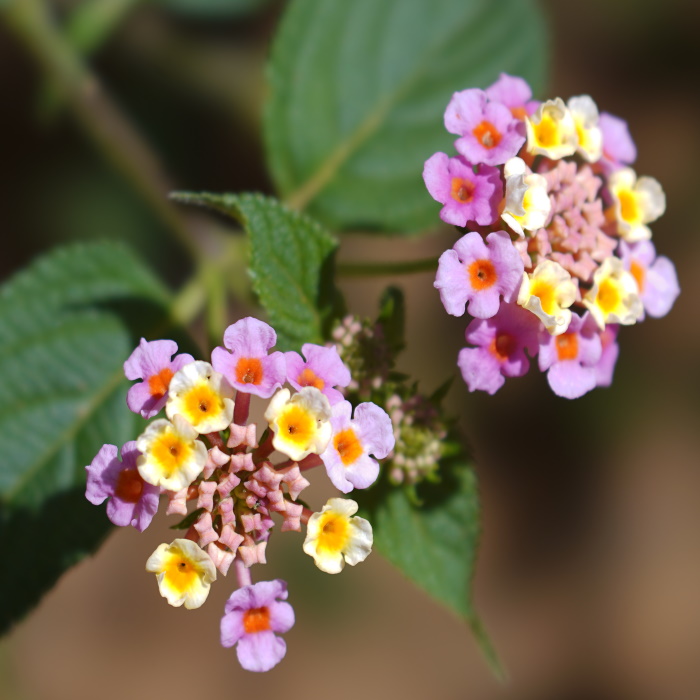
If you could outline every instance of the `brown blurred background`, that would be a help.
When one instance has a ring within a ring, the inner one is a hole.
[[[496,397],[469,394],[461,381],[451,390],[450,405],[473,444],[481,484],[484,532],[476,583],[476,604],[511,677],[505,686],[493,680],[465,626],[415,588],[378,556],[336,578],[321,574],[301,552],[301,534],[273,537],[267,570],[254,576],[287,578],[297,616],[283,664],[265,676],[241,671],[233,651],[218,646],[218,620],[232,585],[218,581],[204,607],[193,612],[168,607],[143,569],[150,552],[173,535],[161,517],[142,536],[129,527],[114,533],[100,552],[68,573],[29,618],[0,643],[0,697],[4,700],[64,700],[219,696],[368,698],[511,700],[697,700],[700,696],[700,435],[698,428],[700,249],[696,213],[700,147],[697,39],[700,5],[691,1],[589,0],[585,3],[543,2],[552,26],[553,76],[546,97],[590,93],[600,108],[626,118],[638,147],[637,172],[658,178],[667,193],[668,211],[653,227],[657,251],[675,260],[683,293],[668,317],[621,331],[621,356],[613,386],[569,403],[552,395],[539,372],[508,382]],[[193,19],[151,6],[138,7],[90,62],[106,88],[157,151],[176,188],[221,190],[268,189],[257,128],[261,61],[281,4],[273,3],[250,17],[229,20]],[[134,241],[168,280],[177,282],[187,266],[159,223],[117,174],[99,157],[64,110],[53,117],[39,98],[41,74],[14,37],[0,24],[0,70],[2,149],[0,201],[5,242],[0,267],[3,278],[47,247],[74,239],[110,237]],[[408,348],[400,364],[430,390],[443,381],[462,343],[464,320],[445,316],[427,274],[405,279],[343,282],[359,313],[373,314],[378,294],[389,280],[403,284],[408,294]],[[437,255],[455,239],[448,232],[417,242],[346,239],[343,259],[371,256],[400,259]]]

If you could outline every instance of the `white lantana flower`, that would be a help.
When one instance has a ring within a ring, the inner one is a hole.
[[[330,423],[331,407],[327,397],[316,387],[305,387],[292,397],[288,389],[282,389],[273,396],[264,415],[274,433],[273,444],[275,449],[285,454],[294,461],[299,461],[310,454],[319,454],[325,450],[332,435],[332,428]]]
[[[317,567],[327,573],[335,574],[340,572],[346,563],[353,566],[362,561],[370,554],[373,543],[373,534],[371,524],[365,519],[358,516],[352,517],[358,511],[358,504],[352,499],[330,498],[321,512],[314,513],[308,521],[307,532],[303,547],[305,553],[313,557]]]
[[[631,273],[625,270],[622,260],[614,256],[606,259],[594,274],[592,287],[583,299],[583,303],[590,311],[594,319],[601,330],[605,329],[606,324],[613,324],[632,325],[643,316],[643,305],[639,295],[638,285]]]
[[[567,331],[571,318],[571,312],[569,308],[576,299],[577,287],[570,275],[560,264],[550,260],[546,260],[539,263],[531,274],[523,273],[523,279],[518,298],[517,303],[537,315],[551,335],[559,335]]]
[[[184,605],[188,609],[198,608],[204,603],[208,595],[211,583],[216,580],[216,568],[209,555],[194,542],[186,539],[176,539],[170,545],[163,543],[155,550],[146,563],[146,570],[157,575],[158,586],[161,594],[171,606],[178,607]]]
[[[603,140],[602,131],[598,125],[599,119],[599,114],[597,106],[591,97],[586,95],[569,98],[568,107],[573,116],[578,139],[577,151],[587,162],[596,162],[602,157],[602,146]]]
[[[505,206],[501,217],[511,229],[520,236],[525,236],[524,229],[534,231],[544,226],[551,211],[551,203],[547,190],[547,183],[544,177],[529,170],[522,159],[515,157],[506,162],[504,168],[504,175],[506,179],[505,196]]]
[[[609,179],[608,185],[613,201],[618,233],[626,241],[631,243],[651,239],[651,231],[647,225],[657,219],[665,212],[666,204],[665,195],[661,186],[657,180],[651,177],[641,177],[637,179],[635,171],[630,168],[624,168],[612,174]]]

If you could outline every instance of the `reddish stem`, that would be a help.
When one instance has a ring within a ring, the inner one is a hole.
[[[233,422],[241,426],[246,425],[248,419],[251,395],[238,391],[236,395],[236,399],[234,405]]]

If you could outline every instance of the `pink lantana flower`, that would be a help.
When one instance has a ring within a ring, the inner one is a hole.
[[[513,116],[509,108],[499,102],[491,102],[484,91],[479,89],[468,89],[454,94],[446,110],[444,120],[447,131],[460,136],[455,142],[456,149],[471,163],[478,164],[482,163],[493,166],[502,164],[512,157],[516,156],[526,139],[524,125],[522,121]]]
[[[395,441],[391,419],[383,409],[371,402],[361,403],[355,409],[354,420],[352,416],[352,405],[347,400],[335,405],[332,410],[331,424],[333,432],[327,448],[320,455],[330,479],[334,486],[345,494],[356,488],[361,489],[366,488],[375,482],[379,473],[379,464],[370,454],[379,459],[385,458],[394,447]]]
[[[599,333],[602,350],[601,356],[595,367],[596,379],[596,386],[603,387],[607,387],[611,385],[613,379],[614,371],[619,354],[619,346],[616,340],[619,330],[619,325],[615,324],[607,324],[604,330]]]
[[[525,353],[526,349],[533,357],[538,351],[538,331],[540,324],[534,315],[514,304],[502,305],[495,317],[487,319],[474,319],[468,326],[465,333],[466,340],[477,347],[461,349],[458,358],[458,364],[464,380],[470,391],[481,390],[493,395],[505,382],[504,376],[524,376],[529,368],[529,361]]]
[[[657,257],[654,245],[651,241],[641,241],[631,244],[621,239],[619,252],[624,268],[630,272],[636,281],[639,291],[639,295],[645,310],[649,315],[655,318],[663,317],[669,312],[680,292],[676,271],[672,262],[664,256]]]
[[[536,111],[540,103],[532,99],[532,92],[528,83],[522,78],[509,75],[505,73],[501,73],[498,79],[490,86],[486,88],[485,93],[491,101],[500,103],[509,108],[514,117],[522,120]]]
[[[568,328],[564,333],[554,336],[546,331],[540,332],[540,347],[538,359],[540,371],[547,371],[547,379],[552,390],[559,396],[570,399],[578,398],[597,386],[597,372],[596,367],[601,358],[602,347],[597,325],[587,311],[583,317],[573,314]]]
[[[104,444],[91,463],[86,467],[87,475],[86,498],[92,504],[99,505],[109,498],[106,510],[108,519],[115,525],[120,526],[131,525],[142,532],[147,528],[158,509],[160,489],[144,481],[137,470],[136,461],[140,453],[136,447],[136,441],[131,441],[124,444],[121,451],[121,462],[118,457],[118,448],[114,445]]]
[[[345,387],[350,384],[351,376],[349,369],[343,363],[335,346],[330,348],[308,343],[302,346],[303,357],[295,352],[288,352],[284,353],[286,364],[286,374],[287,380],[295,389],[300,390],[307,386],[311,386],[320,390],[328,399],[332,406],[344,399],[343,394],[334,387]]]
[[[516,302],[524,271],[523,260],[506,232],[499,231],[488,234],[485,242],[478,232],[469,232],[455,243],[454,247],[444,252],[440,258],[434,287],[439,290],[441,299],[447,313],[456,316],[463,316],[467,302],[469,314],[477,318],[489,318],[495,315],[499,308],[501,295],[507,303]]]
[[[440,212],[440,218],[447,223],[462,227],[466,226],[468,221],[474,221],[480,225],[489,225],[498,219],[498,207],[503,196],[503,186],[497,169],[486,165],[480,166],[478,174],[474,172],[473,166],[462,157],[450,158],[444,153],[438,152],[425,162],[423,178],[430,195],[437,201],[444,205]]]
[[[212,364],[215,370],[223,375],[235,389],[244,393],[257,395],[262,398],[268,398],[286,382],[286,364],[283,352],[267,353],[276,343],[276,333],[270,325],[252,317],[246,317],[229,326],[224,333],[224,348],[220,347],[215,348],[212,353]]]
[[[225,605],[225,613],[221,621],[221,644],[225,647],[231,647],[237,644],[237,656],[242,667],[248,671],[263,672],[270,670],[282,660],[286,653],[286,642],[276,635],[289,631],[294,624],[295,618],[292,606],[286,602],[288,595],[286,582],[277,579],[272,581],[264,581],[242,587],[232,593]]]
[[[598,124],[602,134],[602,157],[600,163],[606,171],[617,170],[623,166],[632,164],[636,160],[637,154],[636,147],[629,132],[627,122],[620,118],[603,111],[600,115]]]
[[[123,365],[125,374],[128,380],[144,380],[130,387],[127,396],[127,404],[130,410],[147,419],[154,417],[166,404],[168,397],[168,388],[173,375],[187,364],[194,361],[192,356],[184,353],[172,357],[177,351],[178,345],[173,340],[163,340],[147,341],[142,337],[140,343]]]

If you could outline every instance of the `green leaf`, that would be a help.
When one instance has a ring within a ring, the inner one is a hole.
[[[437,224],[439,207],[426,192],[421,175],[424,161],[436,151],[453,152],[454,137],[445,131],[442,116],[453,91],[490,85],[502,71],[528,78],[535,91],[542,85],[547,44],[544,22],[535,0],[307,0],[296,0],[289,5],[273,45],[269,69],[271,92],[266,108],[265,133],[268,161],[281,196],[294,208],[308,208],[308,212],[333,229],[374,228],[395,232],[413,232]]]
[[[255,194],[173,193],[172,198],[179,202],[206,206],[236,219],[246,230],[250,239],[250,260],[249,271],[255,291],[268,314],[270,324],[276,329],[278,339],[276,349],[298,351],[303,343],[312,342],[320,343],[324,339],[329,321],[337,314],[338,294],[333,285],[333,253],[338,245],[336,239],[309,217],[289,210],[274,199]]]
[[[377,322],[381,324],[384,335],[384,339],[391,353],[391,357],[395,360],[397,355],[405,348],[405,299],[401,289],[391,286],[386,289],[382,295],[380,302],[380,310]]]
[[[372,523],[375,547],[411,580],[468,622],[488,662],[499,678],[504,678],[505,674],[487,635],[474,609],[471,597],[472,581],[475,569],[480,531],[479,504],[476,475],[462,452],[459,456],[441,460],[438,482],[421,482],[416,488],[418,503],[413,502],[406,489],[390,485],[384,474],[378,486],[352,496],[360,503],[361,513]]]
[[[85,469],[104,442],[120,445],[136,436],[143,421],[128,410],[125,403],[127,384],[123,376],[123,363],[142,335],[157,334],[168,328],[166,291],[128,250],[120,245],[103,243],[67,247],[50,253],[4,284],[0,291],[0,452],[0,550],[12,569],[0,581],[3,600],[12,602],[0,611],[0,633],[33,606],[64,570],[95,549],[111,527],[103,511],[85,500]]]

